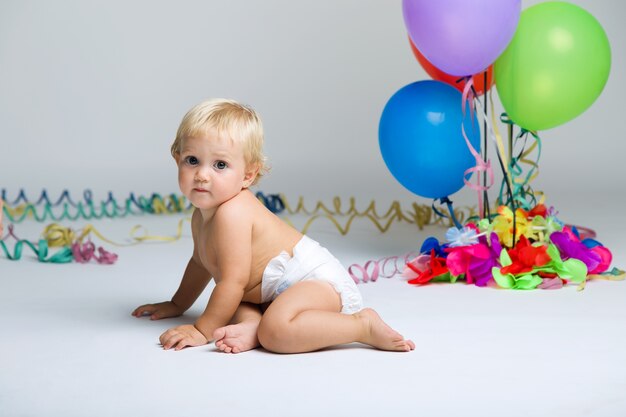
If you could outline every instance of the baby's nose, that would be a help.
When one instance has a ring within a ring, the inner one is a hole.
[[[196,171],[194,180],[201,183],[208,182],[210,179],[210,175],[204,170],[200,169]]]

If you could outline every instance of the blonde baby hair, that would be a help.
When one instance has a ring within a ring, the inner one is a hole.
[[[245,161],[250,166],[257,165],[258,173],[252,185],[256,184],[261,177],[267,172],[266,158],[263,152],[264,135],[262,123],[258,114],[250,107],[229,99],[215,98],[199,103],[188,111],[181,122],[174,141],[171,147],[171,153],[174,158],[181,152],[181,143],[183,139],[205,133],[211,129],[215,129],[219,132],[226,132],[232,140],[243,144]]]

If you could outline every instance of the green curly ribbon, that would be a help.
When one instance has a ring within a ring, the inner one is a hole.
[[[107,199],[98,203],[94,202],[91,190],[86,190],[83,194],[83,201],[76,202],[71,197],[69,191],[65,190],[54,203],[50,198],[46,190],[42,191],[41,195],[35,203],[31,202],[22,188],[14,200],[7,199],[7,193],[3,188],[0,199],[7,202],[3,210],[8,220],[13,223],[20,223],[27,219],[31,218],[38,222],[52,221],[57,222],[65,220],[74,221],[80,219],[125,218],[130,215],[190,213],[194,208],[183,195],[171,194],[163,196],[155,192],[149,197],[137,196],[133,193],[125,199],[123,204],[119,204],[110,191]],[[284,206],[278,195],[266,195],[257,191],[256,196],[271,211],[277,213],[283,210]]]
[[[498,205],[502,204],[511,207],[513,202],[516,203],[515,208],[520,207],[527,211],[537,205],[536,195],[542,193],[533,191],[530,182],[538,175],[538,165],[541,154],[542,146],[541,140],[537,133],[520,127],[520,131],[513,140],[515,141],[528,140],[528,133],[534,138],[535,144],[526,150],[526,142],[518,155],[512,155],[509,164],[509,172],[511,176],[510,184],[514,187],[511,191],[513,201],[511,201],[511,196],[507,196],[505,189],[507,185],[506,178],[503,178],[500,189],[498,201]],[[508,117],[507,113],[502,113],[500,120],[504,123],[511,126],[515,126],[515,123]],[[534,161],[525,159],[535,145],[537,148],[537,155]],[[521,180],[520,178],[524,172],[521,162],[532,166]]]
[[[22,259],[23,249],[25,245],[35,253],[39,262],[50,263],[70,263],[73,259],[73,255],[70,247],[66,246],[62,248],[48,258],[49,251],[48,242],[44,239],[40,239],[38,245],[26,240],[18,240],[13,249],[12,255],[4,241],[0,241],[0,246],[8,259],[16,261]]]

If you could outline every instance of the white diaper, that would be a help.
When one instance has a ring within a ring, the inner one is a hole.
[[[280,294],[295,283],[308,280],[317,280],[330,283],[341,297],[342,305],[342,313],[351,314],[359,311],[363,308],[361,295],[355,283],[346,270],[341,264],[329,251],[314,240],[304,235],[293,249],[293,258],[287,252],[283,251],[269,262],[264,271],[261,284],[262,302],[271,302]]]

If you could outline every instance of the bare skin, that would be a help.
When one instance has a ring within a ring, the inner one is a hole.
[[[210,130],[202,136],[186,138],[181,142],[181,150],[175,156],[179,171],[179,184],[182,192],[196,208],[192,217],[192,231],[194,250],[178,289],[170,301],[143,305],[134,310],[132,314],[137,317],[148,316],[153,320],[178,316],[187,311],[206,287],[210,280],[214,278],[215,285],[204,313],[194,323],[170,328],[158,338],[164,349],[180,350],[186,347],[201,346],[213,341],[219,350],[226,353],[238,353],[261,346],[270,351],[280,353],[309,352],[345,343],[360,342],[382,350],[409,351],[415,349],[415,345],[385,324],[374,310],[366,309],[354,314],[343,314],[340,296],[329,283],[318,281],[304,281],[293,285],[278,296],[261,316],[261,279],[268,262],[283,250],[293,256],[293,247],[302,239],[302,234],[270,212],[247,188],[252,184],[258,171],[258,167],[245,163],[243,145]]]
[[[299,353],[319,350],[327,347],[355,342],[363,343],[382,350],[407,352],[415,348],[414,342],[405,339],[383,322],[373,309],[365,309],[351,315],[341,313],[341,298],[329,283],[318,281],[304,281],[291,286],[272,302],[262,317],[258,330],[258,335],[261,345],[268,350],[279,353]]]
[[[223,352],[228,353],[239,353],[254,349],[260,346],[257,331],[260,321],[261,320],[248,320],[234,325],[230,325],[217,329],[213,335],[216,347]]]
[[[254,349],[260,346],[257,334],[257,330],[262,316],[259,306],[246,303],[242,303],[233,318],[232,324],[216,329],[213,334],[213,338],[216,346],[220,351],[227,353],[239,353]]]

